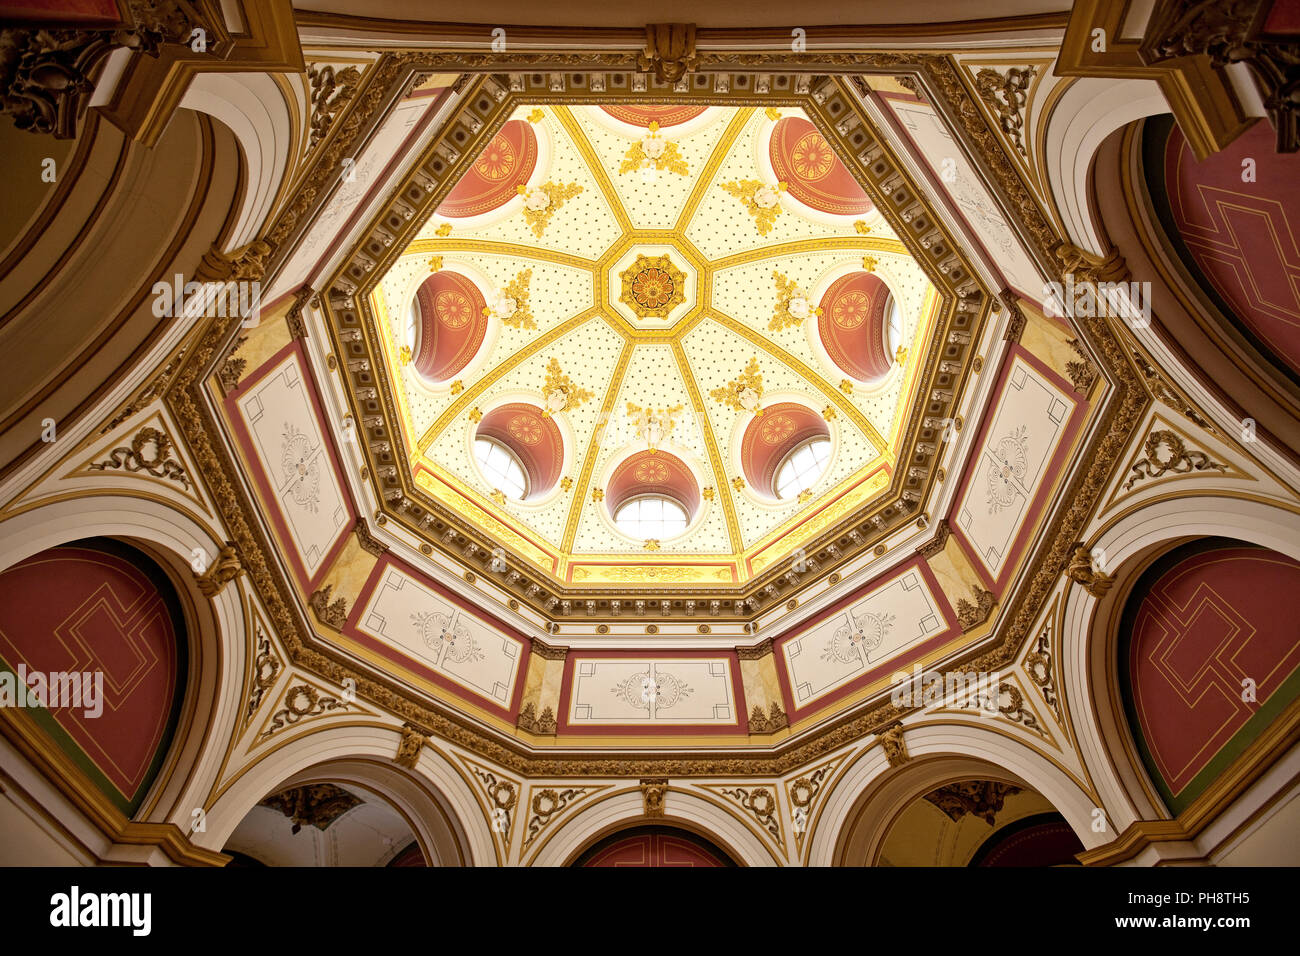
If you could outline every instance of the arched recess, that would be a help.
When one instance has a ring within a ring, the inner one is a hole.
[[[401,855],[404,866],[427,866],[420,840],[416,838],[415,825],[387,799],[364,784],[332,774],[295,783],[265,797],[236,828],[222,852],[232,857],[231,864],[289,867],[379,867],[392,865]]]
[[[226,249],[231,223],[241,212],[244,162],[236,138],[227,127],[193,111],[180,110],[173,116],[156,147],[150,149],[125,139],[117,128],[93,116],[80,133],[90,139],[82,166],[59,172],[66,184],[65,200],[34,219],[26,235],[13,247],[0,272],[0,350],[25,359],[11,364],[0,386],[0,468],[8,468],[24,458],[58,454],[58,446],[40,439],[49,419],[55,421],[60,439],[73,431],[73,424],[125,378],[137,385],[153,368],[144,368],[142,360],[155,345],[179,342],[190,320],[155,315],[154,283],[173,283],[177,274],[190,278],[211,246]]]
[[[612,518],[624,503],[638,496],[656,494],[671,498],[681,505],[687,516],[688,525],[695,516],[701,502],[700,490],[694,474],[682,459],[668,452],[643,450],[630,455],[616,466],[607,483],[605,491],[607,507]]]
[[[577,867],[644,867],[649,868],[672,867],[727,867],[736,865],[720,847],[694,832],[678,828],[661,826],[641,826],[614,832],[585,850],[571,865]]]
[[[6,706],[23,706],[53,745],[76,765],[95,788],[127,817],[139,810],[168,753],[179,719],[187,675],[185,615],[177,592],[161,568],[144,552],[111,538],[87,538],[50,548],[0,571],[0,658],[8,667],[0,679],[0,699]]]
[[[1166,117],[1154,117],[1114,130],[1094,153],[1089,182],[1094,229],[1121,255],[1133,277],[1146,279],[1152,323],[1132,331],[1159,364],[1184,379],[1183,390],[1207,416],[1236,433],[1247,418],[1265,449],[1275,448],[1295,462],[1300,461],[1300,387],[1246,338],[1235,320],[1229,320],[1183,261],[1160,219],[1147,179],[1142,152],[1153,130],[1169,128]],[[1248,209],[1233,215],[1253,216]]]
[[[1017,866],[1078,865],[1077,855],[1085,849],[1071,828],[1040,794],[1019,784],[975,778],[954,781],[924,793],[900,809],[881,842],[875,866]],[[843,861],[847,866],[864,863],[849,856]]]
[[[527,489],[523,500],[530,501],[544,497],[555,487],[563,470],[565,457],[563,436],[553,417],[545,414],[538,406],[524,402],[507,402],[484,414],[475,431],[475,437],[492,440],[506,447],[516,457],[527,476]]]
[[[768,147],[768,160],[777,179],[787,183],[788,195],[805,206],[822,213],[842,217],[865,216],[874,209],[874,205],[861,186],[843,164],[823,135],[810,121],[801,116],[788,116],[777,120],[771,131]]]
[[[1080,755],[1099,794],[1114,835],[1120,833],[1137,820],[1169,819],[1170,814],[1141,762],[1135,759],[1136,751],[1119,691],[1118,638],[1124,606],[1138,579],[1154,560],[1177,545],[1198,538],[1228,538],[1260,546],[1300,561],[1300,515],[1261,502],[1236,498],[1189,496],[1155,502],[1118,518],[1096,536],[1094,546],[1104,557],[1104,570],[1115,578],[1105,597],[1097,599],[1075,584],[1067,589],[1060,619],[1060,669],[1065,685],[1065,699],[1074,702],[1069,710]]]
[[[562,866],[571,864],[589,848],[610,834],[647,823],[641,790],[636,789],[593,800],[582,806],[577,813],[561,822],[538,851],[523,862],[539,866]],[[720,806],[691,791],[670,789],[664,800],[664,815],[653,822],[691,831],[715,844],[733,860],[744,866],[771,866],[779,863],[756,834],[735,816]]]
[[[1124,605],[1117,650],[1121,692],[1138,756],[1167,806],[1174,814],[1186,808],[1300,694],[1300,639],[1294,620],[1295,594],[1300,592],[1300,562],[1269,550],[1223,538],[1201,538],[1165,551],[1138,577]]]
[[[443,755],[425,746],[413,771],[394,765],[392,758],[402,738],[395,728],[373,724],[342,724],[331,721],[324,728],[298,734],[244,769],[207,810],[207,832],[195,835],[195,842],[219,850],[251,809],[269,794],[310,782],[354,783],[380,794],[410,822],[427,860],[432,866],[490,865],[496,861],[492,832],[476,797],[464,779]]]
[[[296,123],[280,86],[270,73],[249,72],[223,74],[203,72],[192,79],[181,102],[182,107],[214,117],[233,133],[239,144],[245,181],[244,192],[229,234],[226,238],[229,248],[237,248],[256,238],[270,213],[300,142],[295,133],[301,131],[301,124]]]
[[[740,457],[743,474],[750,487],[759,494],[769,499],[777,500],[776,479],[778,470],[790,453],[804,443],[817,438],[830,439],[830,430],[823,416],[799,402],[788,401],[774,404],[765,409],[762,415],[751,418],[742,436]]]
[[[837,368],[861,383],[875,383],[887,376],[893,367],[897,351],[891,351],[891,321],[901,326],[901,317],[891,292],[885,282],[872,273],[857,271],[841,276],[833,282],[822,296],[817,323],[817,330],[821,345]]]
[[[874,747],[863,754],[845,770],[810,821],[809,865],[842,865],[850,859],[857,865],[874,865],[893,819],[912,801],[938,787],[964,779],[983,779],[1016,784],[1038,792],[1064,817],[1086,848],[1102,844],[1111,837],[1092,830],[1094,802],[1077,780],[1043,754],[985,721],[920,724],[906,727],[904,736],[911,759],[899,767],[890,767],[882,748]]]
[[[1046,159],[1052,195],[1070,241],[1081,248],[1096,252],[1104,251],[1103,233],[1095,222],[1093,197],[1097,195],[1090,173],[1094,155],[1104,140],[1116,130],[1147,116],[1168,112],[1168,104],[1156,83],[1150,80],[1097,78],[1076,78],[1070,80],[1063,94],[1056,100],[1047,119],[1043,155]]]
[[[163,570],[178,595],[185,621],[187,671],[178,724],[166,756],[150,788],[132,819],[151,823],[172,822],[189,833],[193,808],[202,806],[219,773],[227,742],[234,734],[241,704],[240,696],[246,664],[245,613],[237,585],[229,583],[214,599],[199,593],[191,565],[196,550],[214,556],[219,546],[203,527],[185,515],[155,500],[115,495],[99,495],[55,502],[29,510],[6,521],[0,539],[0,570],[7,569],[32,556],[69,542],[90,537],[114,538],[143,552]]]
[[[478,286],[466,276],[452,270],[441,270],[427,277],[416,290],[411,306],[418,337],[409,346],[413,353],[412,365],[418,374],[431,383],[448,382],[465,369],[480,349],[486,336],[488,323],[485,298]]]
[[[480,154],[470,169],[455,186],[435,211],[437,215],[445,218],[464,219],[489,214],[517,197],[519,188],[526,185],[537,166],[539,158],[539,143],[531,124],[522,120],[509,120],[497,133]]]

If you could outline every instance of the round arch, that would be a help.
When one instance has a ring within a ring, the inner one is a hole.
[[[1114,829],[1120,833],[1136,820],[1166,819],[1170,816],[1141,762],[1134,759],[1132,735],[1118,690],[1117,632],[1122,611],[1138,579],[1154,560],[1180,543],[1200,537],[1221,537],[1252,543],[1300,560],[1300,515],[1259,501],[1198,495],[1156,501],[1113,521],[1096,537],[1094,546],[1104,555],[1104,571],[1115,578],[1106,596],[1098,600],[1080,587],[1070,586],[1061,613],[1061,672],[1064,678],[1066,699],[1081,702],[1070,710],[1079,751]]]
[[[0,544],[0,571],[52,547],[88,537],[112,538],[134,546],[153,559],[170,579],[181,602],[186,625],[189,666],[178,725],[166,758],[134,819],[149,822],[172,822],[189,833],[193,807],[200,806],[218,776],[226,742],[234,735],[241,703],[240,694],[246,661],[245,616],[238,588],[228,584],[214,599],[205,598],[198,590],[190,562],[196,550],[213,556],[221,546],[193,519],[162,503],[149,499],[112,494],[70,499],[41,506],[8,520]]]
[[[719,806],[690,791],[671,789],[664,799],[664,817],[646,820],[642,792],[636,788],[591,801],[572,817],[568,818],[527,863],[538,866],[565,866],[576,860],[591,846],[617,832],[650,823],[686,829],[714,843],[734,861],[743,866],[775,866],[779,862],[756,835],[741,821]]]
[[[909,803],[939,786],[973,777],[1017,784],[1037,791],[1062,814],[1086,848],[1106,843],[1114,835],[1092,831],[1094,801],[1076,781],[1048,758],[1021,741],[987,726],[955,722],[923,724],[906,727],[906,745],[912,759],[899,768],[891,768],[882,748],[872,748],[855,761],[835,783],[822,808],[812,819],[808,865],[842,865],[847,858],[874,862],[895,818]]]
[[[218,851],[253,807],[268,794],[309,782],[353,782],[384,796],[410,823],[430,865],[490,865],[497,860],[491,830],[477,800],[466,781],[447,759],[430,747],[424,746],[413,772],[396,766],[392,759],[402,737],[396,728],[371,724],[344,725],[326,720],[315,729],[291,738],[245,769],[207,811],[207,832],[196,835],[195,841]]]

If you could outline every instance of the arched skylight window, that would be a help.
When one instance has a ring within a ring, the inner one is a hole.
[[[509,499],[520,500],[526,496],[527,490],[526,472],[516,455],[502,443],[486,438],[477,438],[475,442],[476,459],[486,478]]]
[[[896,299],[891,294],[886,310],[886,322],[884,331],[885,343],[885,354],[893,362],[903,341],[903,316]]]
[[[679,503],[663,495],[643,495],[631,499],[620,507],[614,517],[615,522],[621,531],[634,538],[662,540],[683,533],[686,529],[688,522],[687,514]]]
[[[401,345],[407,346],[413,354],[418,351],[418,332],[421,320],[421,314],[418,296],[412,298],[412,300],[402,338]]]
[[[778,497],[782,499],[790,498],[809,488],[819,480],[823,473],[830,455],[831,443],[829,439],[822,437],[817,437],[799,445],[790,452],[778,468],[775,486]]]

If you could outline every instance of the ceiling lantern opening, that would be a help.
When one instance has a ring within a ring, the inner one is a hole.
[[[701,497],[699,486],[690,468],[680,458],[667,452],[645,450],[629,456],[615,468],[605,491],[605,502],[617,528],[631,537],[656,542],[684,533],[699,512]]]
[[[403,355],[408,358],[418,374],[429,383],[442,383],[450,380],[467,366],[483,344],[488,322],[484,296],[475,283],[462,274],[443,270],[431,275],[421,284],[412,300]]]
[[[751,420],[742,437],[741,462],[745,478],[751,488],[763,497],[774,500],[801,499],[825,472],[832,448],[829,426],[819,413],[796,402],[784,402],[765,409],[764,415]]]
[[[537,165],[539,153],[537,138],[530,124],[522,120],[511,120],[505,124],[484,149],[470,169],[443,201],[436,211],[437,216],[451,219],[468,218],[492,212],[503,206],[518,195],[520,186],[525,186]]]
[[[857,271],[836,279],[821,298],[818,325],[820,341],[833,363],[843,372],[859,382],[874,383],[887,376],[897,360],[902,338],[902,318],[901,311],[885,283],[875,275],[864,271]]]
[[[483,477],[492,487],[492,497],[501,505],[505,500],[530,501],[544,497],[557,485],[563,466],[563,440],[557,424],[537,406],[525,403],[507,403],[485,414],[475,430],[475,458]]]

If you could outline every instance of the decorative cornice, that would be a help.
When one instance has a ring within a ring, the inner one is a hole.
[[[968,632],[988,620],[996,601],[996,596],[993,592],[976,585],[972,585],[971,589],[976,600],[973,604],[965,599],[959,599],[956,608],[959,625],[963,633]]]
[[[917,553],[927,558],[934,557],[943,552],[951,532],[951,526],[946,516],[935,523],[935,537],[930,541],[916,549]]]
[[[1277,151],[1283,153],[1295,152],[1300,144],[1297,134],[1297,88],[1300,83],[1300,44],[1292,33],[1274,37],[1263,36],[1266,0],[1165,0],[1157,4],[1149,19],[1138,53],[1144,63],[1154,65],[1188,56],[1205,55],[1216,70],[1221,71],[1234,64],[1245,64],[1256,81],[1263,104],[1276,133]]]
[[[362,516],[358,516],[353,528],[359,544],[363,550],[377,557],[381,557],[389,551],[388,546],[374,537],[369,528],[368,521]]]
[[[758,660],[771,654],[773,649],[773,639],[769,638],[751,646],[741,646],[736,648],[736,653],[739,660]]]
[[[552,646],[537,638],[533,638],[531,644],[531,652],[536,655],[545,660],[562,661],[566,659],[568,652],[568,647]]]
[[[309,600],[309,604],[318,621],[325,626],[340,632],[347,620],[348,612],[348,602],[346,598],[341,596],[337,598],[331,603],[332,585],[326,585],[313,593]]]
[[[142,53],[157,58],[163,45],[188,45],[196,29],[206,44],[218,42],[220,17],[198,16],[202,3],[184,3],[173,0],[128,0],[129,19],[117,27],[90,29],[47,27],[0,29],[0,111],[12,118],[17,128],[30,132],[51,134],[60,140],[74,137],[82,106],[95,90],[95,76],[102,60],[115,51],[125,49],[135,56]]]

